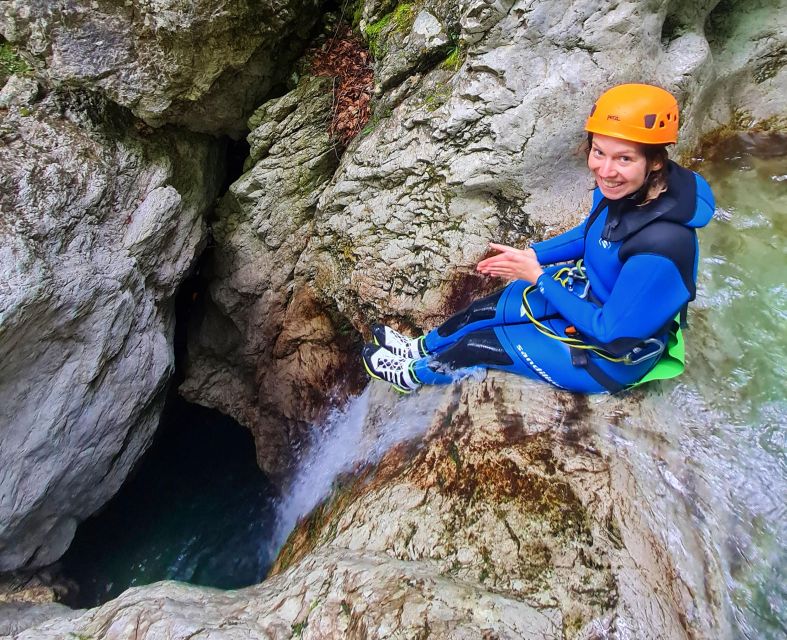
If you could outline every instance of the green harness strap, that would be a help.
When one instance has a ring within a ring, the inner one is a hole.
[[[673,326],[678,328],[670,330],[667,345],[663,355],[655,366],[641,379],[637,382],[628,386],[635,387],[654,380],[661,380],[673,378],[682,374],[685,368],[685,346],[682,331],[677,317]]]

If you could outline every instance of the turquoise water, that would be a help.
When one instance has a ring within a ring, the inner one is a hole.
[[[142,461],[140,468],[102,512],[80,525],[73,544],[62,560],[63,574],[78,585],[78,592],[72,590],[65,603],[77,607],[95,606],[115,597],[127,588],[166,579],[171,579],[220,588],[236,588],[261,582],[272,562],[269,550],[260,546],[260,541],[271,538],[274,524],[274,489],[256,465],[253,439],[247,430],[220,413],[173,398],[167,405],[156,441]]]
[[[787,507],[787,403],[785,391],[785,368],[787,347],[787,136],[746,134],[716,147],[697,167],[712,185],[718,208],[716,218],[701,234],[700,286],[693,313],[698,329],[689,333],[689,370],[678,396],[688,406],[701,404],[714,427],[708,432],[707,420],[690,423],[681,445],[695,474],[709,487],[702,503],[724,574],[737,637],[767,640],[787,637]],[[693,343],[693,334],[705,336]]]

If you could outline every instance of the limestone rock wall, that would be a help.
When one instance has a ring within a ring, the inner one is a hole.
[[[172,122],[196,131],[238,136],[244,131],[246,118],[275,84],[283,81],[318,15],[319,0],[266,0],[262,2],[239,2],[232,0],[202,0],[187,3],[171,0],[117,2],[112,0],[88,3],[71,1],[54,3],[44,0],[11,0],[2,4],[0,31],[6,39],[25,48],[45,69],[45,73],[54,81],[103,91],[112,101],[127,107],[153,127]]]
[[[252,429],[261,466],[274,477],[283,475],[299,443],[305,439],[310,423],[316,419],[332,389],[347,387],[338,383],[349,353],[358,350],[346,348],[347,337],[338,332],[324,303],[319,303],[309,282],[294,279],[295,264],[312,236],[316,201],[338,164],[338,153],[327,132],[333,101],[333,79],[304,76],[297,87],[281,98],[266,102],[250,119],[248,170],[220,201],[212,228],[215,245],[203,274],[211,285],[189,328],[189,355],[186,379],[179,390],[187,399],[218,408]]]
[[[47,89],[44,98],[36,100],[37,91],[15,91],[11,106],[0,113],[0,363],[0,571],[48,564],[58,559],[69,545],[77,525],[114,495],[153,436],[173,366],[174,294],[205,242],[204,213],[214,200],[223,171],[222,146],[207,137],[164,129],[155,133],[98,95]],[[21,85],[39,87],[33,78]]]
[[[233,187],[218,217],[214,280],[199,336],[189,347],[193,359],[183,391],[190,399],[226,410],[256,433],[262,467],[279,474],[291,463],[292,448],[336,374],[341,358],[314,354],[342,325],[362,334],[373,320],[385,320],[412,332],[430,328],[480,294],[498,287],[500,282],[476,276],[475,267],[491,240],[524,245],[575,225],[587,211],[592,186],[580,148],[583,124],[593,100],[612,83],[646,81],[664,85],[678,96],[684,114],[677,156],[687,156],[702,135],[716,128],[758,122],[780,127],[787,109],[783,50],[787,45],[785,19],[778,2],[737,3],[708,0],[691,4],[665,0],[600,3],[583,0],[537,1],[431,0],[415,3],[365,2],[358,16],[374,56],[377,100],[373,119],[336,164],[322,161],[330,144],[313,118],[327,118],[327,102],[318,113],[309,104],[318,96],[301,98],[303,87],[263,108],[250,139],[254,168]],[[308,355],[302,347],[290,370],[270,345],[298,345],[287,332],[302,331],[281,317],[284,307],[295,322],[313,332]],[[320,179],[303,178],[304,168],[280,160],[287,145]],[[300,183],[313,185],[308,197],[292,191]],[[312,321],[317,310],[328,310],[332,320]],[[258,148],[275,151],[260,161]],[[282,215],[284,203],[291,208],[290,218]],[[274,393],[280,380],[288,392]],[[286,120],[274,114],[288,108]]]
[[[382,91],[374,120],[377,126],[346,154],[329,188],[321,195],[314,238],[300,266],[360,329],[375,317],[393,317],[411,327],[429,327],[485,285],[472,272],[491,238],[519,244],[534,241],[574,225],[587,210],[591,185],[579,148],[584,121],[595,98],[614,83],[638,81],[660,84],[676,94],[683,112],[678,156],[689,152],[705,132],[745,120],[783,126],[787,106],[784,68],[787,27],[781,2],[736,3],[647,1],[612,3],[561,0],[557,2],[467,0],[457,5],[438,1],[411,4],[413,17],[429,15],[447,35],[452,48],[442,48],[444,62],[409,64],[406,77],[386,70],[408,58],[414,42],[420,42],[418,20],[389,3],[367,3],[362,24],[372,36]]]

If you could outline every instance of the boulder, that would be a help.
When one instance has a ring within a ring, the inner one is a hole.
[[[213,204],[223,169],[221,145],[204,136],[163,129],[155,133],[124,111],[92,93],[47,91],[45,99],[21,105],[11,102],[0,116],[0,362],[0,571],[51,564],[67,549],[77,525],[114,495],[153,436],[173,369],[174,295],[205,242],[204,212]]]
[[[24,572],[20,574],[4,574],[0,579],[0,637],[9,636],[53,618],[61,618],[78,617],[84,610],[74,610],[56,601],[64,585],[58,585],[51,574],[46,571],[39,575]]]
[[[318,15],[318,0],[267,0],[263,2],[235,2],[224,0],[203,0],[185,3],[174,0],[84,3],[52,3],[45,0],[14,0],[4,3],[0,15],[0,32],[7,40],[27,50],[53,81],[100,91],[116,103],[127,107],[152,127],[174,122],[195,131],[238,136],[244,133],[246,119],[272,87],[285,80],[290,64],[298,55]]]

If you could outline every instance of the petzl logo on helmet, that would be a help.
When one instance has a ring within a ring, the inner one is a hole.
[[[611,114],[607,116],[607,120],[621,121],[620,120],[620,118],[616,115]]]

